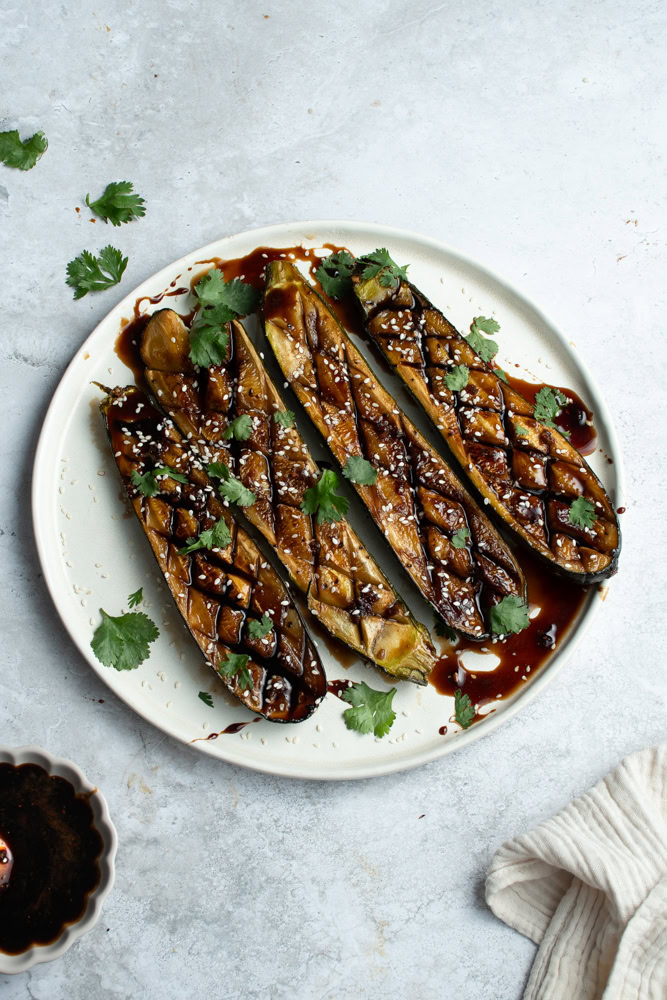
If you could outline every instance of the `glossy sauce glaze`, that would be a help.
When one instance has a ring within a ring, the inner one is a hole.
[[[458,688],[465,692],[478,709],[501,698],[506,698],[528,681],[558,647],[576,619],[587,597],[589,588],[579,586],[545,570],[535,557],[510,541],[511,546],[527,578],[530,607],[540,606],[541,612],[524,631],[503,641],[477,643],[460,639],[455,647],[443,641],[444,651],[430,677],[430,682],[440,694],[451,696]],[[226,280],[239,278],[263,291],[266,265],[273,260],[286,259],[307,264],[311,279],[348,332],[363,337],[363,319],[357,303],[353,297],[341,302],[327,298],[314,274],[322,259],[310,249],[298,245],[279,248],[259,247],[244,257],[227,260],[217,258],[199,263],[203,265],[212,263],[221,270]],[[569,432],[571,442],[584,456],[595,452],[597,439],[592,412],[574,391],[566,387],[548,386],[559,390],[572,401],[563,408],[556,421],[559,428]],[[133,372],[139,383],[143,376],[143,365],[135,348],[147,319],[138,312],[138,299],[134,317],[121,332],[115,349],[118,356]],[[332,638],[326,630],[311,618],[310,625],[325,644],[332,657],[345,669],[361,658]],[[485,649],[500,657],[501,662],[494,671],[474,673],[463,666],[460,656],[467,650],[478,652]],[[528,381],[506,372],[509,383],[533,405],[538,391],[549,384]],[[346,680],[329,682],[329,692],[339,697],[350,683]],[[322,247],[334,253],[348,248],[325,242]],[[195,267],[191,285],[201,277],[202,272]],[[385,371],[392,370],[381,357],[378,365]],[[448,732],[444,723],[439,730],[442,736]],[[183,288],[165,294],[181,293]],[[214,739],[218,733],[202,739]]]
[[[83,917],[90,893],[96,888],[100,877],[98,862],[104,843],[95,826],[88,795],[77,795],[72,784],[63,778],[50,775],[36,764],[13,765],[0,763],[0,838],[5,845],[0,853],[0,864],[11,868],[0,884],[0,952],[19,954],[36,944],[47,944],[57,939],[65,927]]]

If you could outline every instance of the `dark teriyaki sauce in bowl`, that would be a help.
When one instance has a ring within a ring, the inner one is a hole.
[[[0,952],[19,954],[33,946],[49,944],[58,938],[66,926],[79,920],[85,912],[89,896],[100,881],[99,858],[103,849],[103,840],[95,826],[89,795],[78,795],[72,784],[62,777],[50,775],[37,764],[14,765],[3,762],[0,766],[0,840],[5,844],[0,853],[0,865],[9,867],[9,875],[0,881]]]

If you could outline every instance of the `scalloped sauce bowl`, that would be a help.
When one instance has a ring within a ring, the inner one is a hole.
[[[50,961],[61,955],[97,922],[105,899],[114,882],[117,836],[103,795],[73,763],[33,746],[11,748],[0,746],[0,974],[13,974],[27,971],[35,964]]]

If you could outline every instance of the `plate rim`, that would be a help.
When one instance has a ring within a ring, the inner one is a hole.
[[[325,219],[275,223],[245,230],[219,238],[178,258],[146,278],[108,310],[77,348],[60,378],[43,418],[32,467],[31,490],[31,510],[36,548],[47,590],[65,630],[80,653],[113,694],[143,719],[183,745],[221,761],[261,773],[304,780],[357,780],[408,771],[438,759],[488,735],[526,706],[552,681],[571,655],[597,614],[603,601],[597,596],[599,585],[592,587],[581,611],[587,627],[581,621],[569,630],[561,647],[524,689],[517,693],[502,711],[484,719],[484,723],[462,731],[457,738],[417,753],[408,760],[398,757],[392,759],[330,768],[328,773],[318,774],[309,766],[273,764],[270,757],[265,763],[236,754],[231,743],[224,750],[201,741],[196,744],[166,728],[162,722],[111,686],[91,655],[89,646],[79,640],[70,632],[61,603],[65,596],[57,591],[48,560],[48,539],[38,513],[48,494],[44,458],[52,431],[51,426],[62,399],[66,399],[70,380],[79,357],[113,313],[120,315],[148,290],[146,286],[162,282],[194,257],[206,262],[214,257],[224,257],[224,246],[243,237],[255,236],[259,245],[271,245],[270,239],[284,239],[285,230],[304,230],[303,240],[309,230],[319,233],[342,228],[355,232],[375,232],[387,240],[411,240],[436,253],[445,253],[489,279],[548,327],[569,358],[573,355],[573,344],[548,314],[510,281],[470,255],[444,242],[416,231],[372,222]],[[616,489],[615,506],[622,506],[625,493],[625,479],[622,452],[612,417],[597,383],[578,347],[574,359],[600,426],[604,427],[615,468]],[[608,587],[611,581],[605,581],[601,586]]]

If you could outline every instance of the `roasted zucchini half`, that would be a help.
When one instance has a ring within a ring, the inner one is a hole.
[[[615,573],[621,544],[618,519],[607,492],[581,455],[558,430],[535,419],[533,406],[478,355],[439,310],[414,285],[400,278],[385,288],[378,276],[366,280],[356,277],[353,290],[365,316],[367,333],[415,396],[442,435],[459,468],[505,525],[552,569],[581,584],[595,583]],[[458,392],[444,384],[447,376],[459,365],[469,369],[468,382]],[[579,506],[572,515],[572,504],[579,499]],[[586,502],[581,516],[582,499]]]
[[[416,585],[448,625],[473,640],[489,637],[491,607],[508,595],[526,600],[525,578],[510,549],[449,468],[383,388],[326,303],[291,263],[279,260],[268,265],[264,305],[265,332],[286,379],[343,468],[356,455],[370,462],[378,474],[374,485],[354,485],[376,523]]]
[[[189,360],[189,333],[181,318],[171,310],[156,311],[143,332],[141,347],[146,379],[156,398],[188,438],[190,445],[207,461],[225,461],[257,500],[242,512],[267,539],[301,591],[306,595],[309,610],[333,636],[393,677],[424,684],[437,658],[428,632],[412,615],[346,520],[321,523],[301,509],[305,491],[318,481],[320,474],[294,422],[240,322],[229,324],[227,356],[222,365],[196,369]],[[241,437],[226,437],[242,417],[250,420]]]
[[[186,445],[170,420],[157,410],[142,390],[131,386],[110,390],[100,404],[115,459],[130,502],[144,530],[177,607],[206,660],[232,694],[248,708],[274,722],[289,723],[302,721],[310,716],[327,692],[326,676],[318,654],[286,587],[244,530],[237,523],[217,495],[201,461]],[[201,548],[184,555],[183,548],[223,518],[230,541],[224,548]],[[221,674],[221,664],[230,664],[230,655],[248,656],[244,668],[229,677]],[[135,484],[135,479],[165,468],[178,475],[178,481],[167,474],[150,477],[150,486]],[[267,629],[269,618],[272,628],[260,638],[252,635]]]

